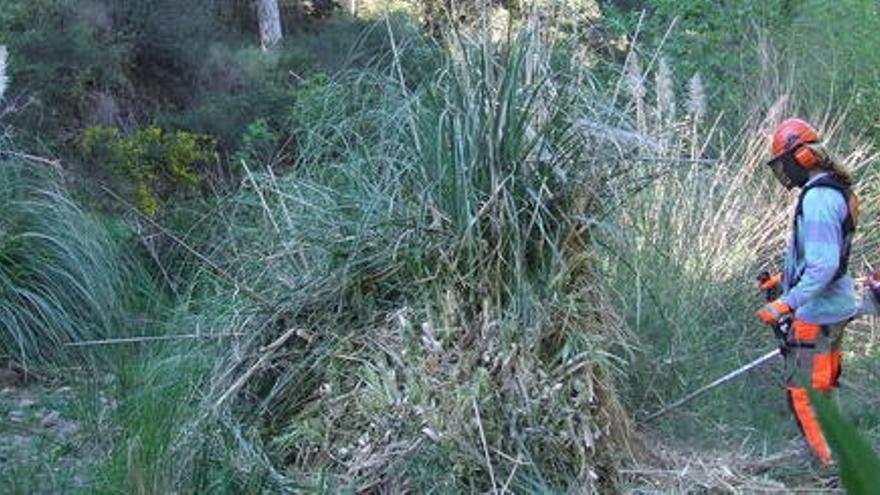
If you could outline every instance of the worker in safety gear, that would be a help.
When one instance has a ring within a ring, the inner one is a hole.
[[[758,317],[767,324],[778,325],[783,318],[793,318],[786,340],[785,364],[786,372],[786,390],[790,406],[808,444],[823,465],[830,463],[830,451],[810,402],[806,387],[827,393],[838,386],[842,359],[840,347],[845,325],[854,317],[858,308],[854,282],[848,271],[850,248],[858,217],[858,200],[853,191],[852,177],[828,152],[814,127],[802,120],[792,118],[781,123],[772,135],[770,167],[774,175],[788,189],[801,188],[792,225],[792,232],[786,252],[783,273],[766,281],[761,289],[768,289],[767,285],[778,283],[782,285],[782,296],[757,311]]]

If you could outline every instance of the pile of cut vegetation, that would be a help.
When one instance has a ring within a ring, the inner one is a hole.
[[[537,491],[559,489],[593,492],[616,483],[616,465],[628,452],[629,424],[614,390],[616,354],[627,350],[626,330],[594,277],[591,232],[605,193],[602,189],[622,147],[602,146],[581,124],[585,115],[602,119],[602,99],[589,88],[574,52],[554,59],[566,67],[551,66],[551,48],[536,30],[526,29],[503,44],[459,35],[442,51],[423,40],[391,40],[392,46],[429,51],[444,61],[433,77],[411,87],[399,65],[303,87],[291,131],[298,150],[295,167],[282,175],[270,165],[243,162],[245,186],[191,232],[190,241],[216,265],[197,278],[193,307],[203,331],[246,334],[228,345],[211,378],[208,407],[224,427],[214,430],[214,440],[233,445],[242,474],[262,473],[274,489],[318,486],[328,490],[407,492]]]

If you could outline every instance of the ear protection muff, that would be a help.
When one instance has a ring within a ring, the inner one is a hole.
[[[806,144],[800,146],[794,151],[793,155],[798,164],[807,169],[810,169],[817,165],[819,160],[814,151]]]

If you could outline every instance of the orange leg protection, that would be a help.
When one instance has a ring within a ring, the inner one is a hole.
[[[838,383],[842,367],[842,353],[839,351],[833,351],[828,354],[814,354],[813,357],[811,379],[812,377],[812,387],[818,391],[827,392],[838,386]]]
[[[806,388],[798,387],[787,387],[788,396],[792,410],[808,444],[820,460],[822,464],[827,466],[830,461],[830,451],[813,410]]]
[[[834,354],[817,354],[813,354],[811,380],[812,386],[815,390],[825,392],[832,390],[836,379],[838,366],[835,363],[835,358]]]

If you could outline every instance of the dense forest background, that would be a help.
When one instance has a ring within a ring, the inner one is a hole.
[[[752,316],[762,302],[754,276],[779,266],[793,200],[765,171],[767,134],[783,117],[800,116],[814,122],[857,179],[864,209],[852,265],[857,277],[879,262],[875,141],[880,137],[880,19],[876,2],[861,0],[670,1],[494,0],[463,2],[439,0],[5,0],[0,13],[0,352],[0,485],[5,493],[607,493],[825,489],[837,482],[803,456],[781,389],[781,364],[771,364],[650,424],[640,419],[674,398],[774,348],[773,334]],[[840,410],[875,446],[880,445],[880,364],[875,322],[864,319],[850,324]]]

